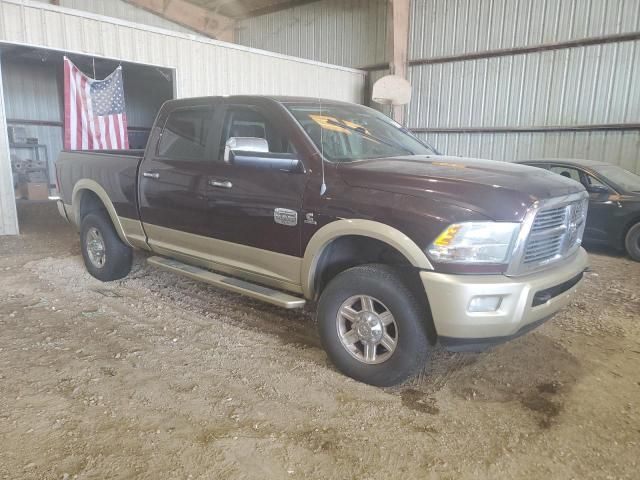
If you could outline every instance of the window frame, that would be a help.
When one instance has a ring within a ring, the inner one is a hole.
[[[216,123],[216,105],[212,104],[199,104],[195,105],[183,105],[177,106],[167,112],[156,144],[155,153],[155,158],[162,161],[173,161],[183,163],[189,162],[206,163],[212,161],[212,144],[215,139]],[[204,158],[173,157],[160,154],[160,148],[167,125],[172,114],[182,111],[192,111],[195,110],[205,110],[209,112],[210,123],[208,131],[205,136],[204,151]]]

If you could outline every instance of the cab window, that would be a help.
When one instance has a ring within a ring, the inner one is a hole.
[[[174,160],[206,161],[206,146],[212,125],[213,113],[211,108],[207,106],[176,109],[168,114],[157,149],[157,156]]]
[[[227,110],[223,126],[221,140],[219,148],[219,154],[222,158],[227,140],[233,137],[246,137],[261,138],[267,140],[270,153],[295,153],[293,147],[287,137],[283,135],[259,112],[251,108],[233,107]]]

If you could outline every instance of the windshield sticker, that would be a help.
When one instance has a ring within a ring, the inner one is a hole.
[[[350,135],[354,132],[348,128],[361,130],[365,134],[370,135],[370,132],[363,126],[356,123],[345,120],[341,120],[335,117],[320,115],[310,114],[309,117],[324,129],[346,134]],[[345,128],[339,124],[341,124],[347,127]]]

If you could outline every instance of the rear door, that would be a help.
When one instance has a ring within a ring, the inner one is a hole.
[[[169,108],[161,114],[152,133],[146,153],[139,172],[139,196],[140,214],[149,244],[154,250],[167,249],[181,251],[193,246],[187,246],[180,234],[207,235],[210,217],[207,194],[207,182],[214,157],[212,151],[213,143],[215,115],[220,105],[219,101],[212,100],[205,103],[186,104],[180,103],[174,108]]]

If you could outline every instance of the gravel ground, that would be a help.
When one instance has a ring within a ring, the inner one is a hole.
[[[123,281],[102,284],[84,272],[76,232],[60,220],[52,204],[20,204],[22,236],[0,238],[0,478],[90,479],[161,478],[209,479],[278,478],[387,479],[638,478],[640,455],[640,264],[608,252],[591,253],[592,270],[571,307],[533,333],[483,354],[451,354],[436,349],[433,362],[414,380],[398,388],[380,389],[360,384],[337,373],[319,347],[312,312],[288,312],[150,268],[139,255],[131,275]]]

